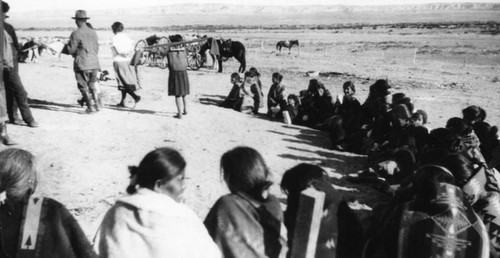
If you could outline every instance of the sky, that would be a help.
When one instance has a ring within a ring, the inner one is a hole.
[[[124,8],[143,7],[174,4],[191,3],[221,3],[232,4],[255,5],[279,5],[283,6],[294,5],[307,5],[311,4],[328,5],[383,5],[406,4],[444,3],[455,2],[489,2],[500,3],[500,0],[411,0],[13,0],[7,1],[11,7],[11,11],[19,12],[37,10],[44,10],[59,9],[63,10],[72,9],[85,9],[89,10],[94,9],[107,9]]]

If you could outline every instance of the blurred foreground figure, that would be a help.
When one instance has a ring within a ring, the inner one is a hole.
[[[13,148],[0,151],[0,257],[96,257],[90,244],[77,222],[65,207],[60,203],[52,199],[38,196],[34,194],[38,182],[35,158],[31,153],[20,149]]]

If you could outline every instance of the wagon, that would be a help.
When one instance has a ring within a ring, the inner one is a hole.
[[[154,34],[153,36],[140,40],[136,43],[135,50],[142,50],[141,63],[146,64],[152,66],[156,66],[164,69],[168,67],[167,53],[170,47],[173,46],[181,45],[185,47],[187,54],[187,59],[188,67],[192,70],[197,70],[201,68],[203,64],[202,56],[199,54],[200,48],[202,42],[206,41],[206,39],[199,39],[188,41],[183,41],[179,42],[171,43],[168,37],[157,37]],[[154,36],[157,38],[150,39]]]

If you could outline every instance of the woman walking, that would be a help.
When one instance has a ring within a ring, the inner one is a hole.
[[[121,92],[121,100],[117,106],[120,107],[125,107],[125,100],[127,93],[133,98],[135,102],[134,107],[141,99],[141,97],[135,94],[137,87],[136,74],[133,68],[130,64],[131,59],[134,52],[134,48],[132,40],[123,31],[125,26],[120,22],[116,22],[112,24],[112,30],[115,35],[112,40],[112,46],[111,46],[113,58],[113,65],[118,85],[118,88]]]
[[[175,96],[178,114],[173,117],[181,119],[183,115],[187,115],[187,109],[186,105],[185,96],[189,94],[189,83],[187,71],[187,56],[186,51],[183,47],[171,46],[167,56],[169,68],[168,91],[168,96]],[[182,41],[182,37],[179,35],[175,35],[170,37],[171,42],[173,43]],[[181,98],[182,97],[183,111],[181,114]]]

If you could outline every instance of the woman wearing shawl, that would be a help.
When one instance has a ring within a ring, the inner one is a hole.
[[[147,154],[141,162],[138,167],[130,166],[131,182],[127,189],[128,195],[121,197],[107,213],[102,223],[99,235],[99,253],[101,257],[134,258],[138,257],[207,258],[221,258],[220,251],[211,239],[201,221],[193,211],[182,202],[182,194],[185,188],[184,182],[186,162],[179,152],[170,148],[159,148]]]
[[[229,258],[270,257],[268,258],[285,257],[287,248],[284,235],[283,216],[279,201],[273,195],[269,194],[269,188],[272,184],[269,180],[269,171],[261,155],[254,149],[247,147],[238,147],[225,153],[221,159],[221,173],[231,193],[223,196],[216,202],[209,212],[204,222],[211,236],[222,251],[224,257]]]

